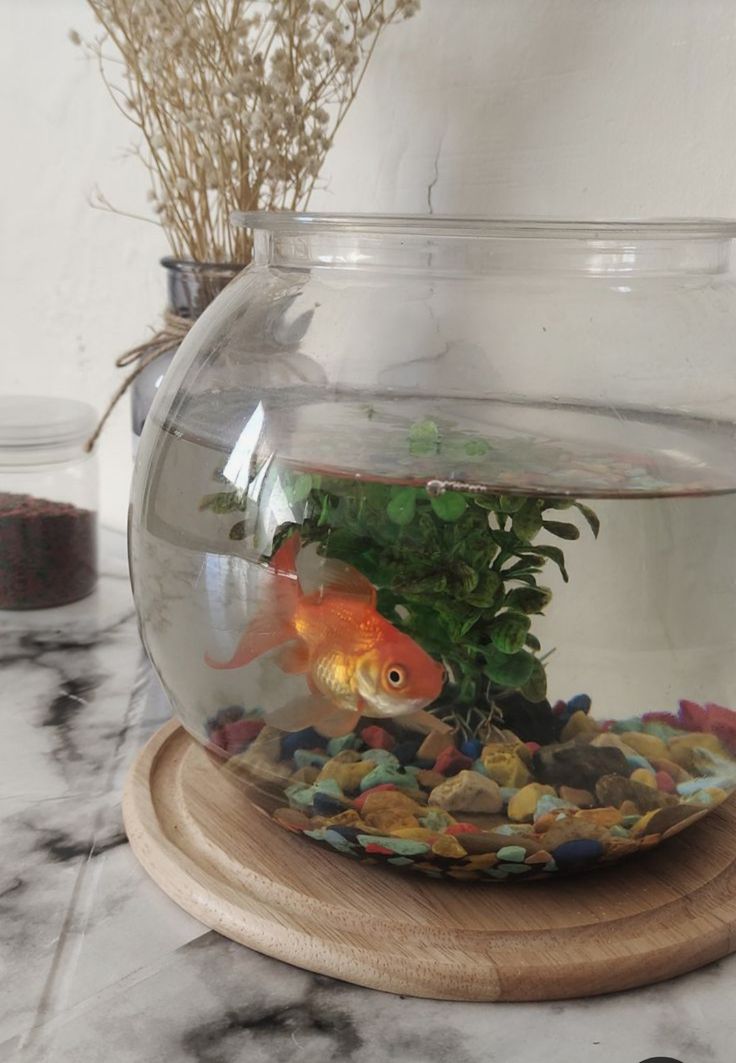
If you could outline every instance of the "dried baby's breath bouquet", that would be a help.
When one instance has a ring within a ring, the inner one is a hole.
[[[250,258],[249,234],[229,224],[232,210],[305,208],[335,134],[356,95],[383,27],[396,20],[411,17],[419,8],[418,0],[211,0],[87,0],[101,26],[101,33],[86,46],[96,59],[114,102],[141,133],[134,150],[149,170],[153,208],[176,257],[198,261],[246,263]],[[98,205],[114,209],[100,193]],[[72,40],[81,45],[81,37],[72,30]]]

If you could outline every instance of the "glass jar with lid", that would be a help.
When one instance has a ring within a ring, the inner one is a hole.
[[[95,411],[90,405],[71,399],[19,395],[0,397],[0,609],[36,609],[66,605],[93,592],[97,576],[97,481],[95,457],[83,449],[95,425]]]
[[[719,221],[583,222],[277,214],[241,216],[255,231],[255,260],[206,310],[180,348],[143,431],[132,497],[131,556],[135,595],[147,649],[183,724],[246,788],[260,815],[327,848],[437,877],[518,881],[591,867],[656,844],[715,808],[736,786],[736,569],[731,533],[736,519],[735,223]],[[308,846],[294,846],[294,861],[308,859]]]

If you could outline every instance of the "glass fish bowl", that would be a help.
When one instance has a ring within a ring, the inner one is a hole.
[[[294,843],[294,860],[309,860],[319,846],[361,862],[462,881],[526,882],[604,865],[658,844],[715,809],[736,788],[736,393],[733,356],[736,306],[732,253],[736,224],[722,221],[578,222],[261,213],[235,219],[254,232],[254,260],[198,319],[166,375],[142,434],[131,506],[130,545],[135,597],[147,651],[180,721],[226,773],[242,781],[243,808],[314,844]]]

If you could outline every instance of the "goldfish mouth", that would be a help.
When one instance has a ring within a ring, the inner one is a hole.
[[[420,711],[426,707],[430,700],[426,698],[402,698],[375,690],[362,690],[361,695],[365,703],[362,709],[363,714],[370,717],[393,717],[412,714]]]

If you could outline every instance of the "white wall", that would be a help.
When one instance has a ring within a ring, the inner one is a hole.
[[[731,0],[424,0],[420,16],[385,35],[355,106],[340,133],[313,206],[329,209],[588,216],[736,215],[736,4]],[[27,391],[79,395],[101,408],[118,379],[113,357],[144,336],[162,307],[163,285],[156,259],[167,249],[156,227],[92,210],[87,199],[97,183],[118,206],[145,213],[145,176],[139,164],[124,156],[133,132],[108,100],[96,70],[66,38],[71,26],[87,36],[93,27],[84,0],[0,0],[0,130],[4,147],[1,170],[0,293],[5,345],[0,363],[0,393]],[[127,405],[121,404],[100,445],[103,519],[119,526],[124,523],[130,467]]]

